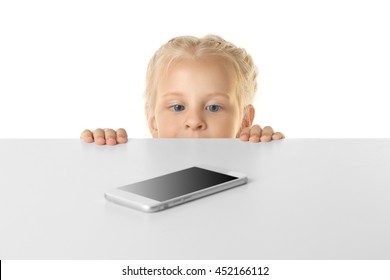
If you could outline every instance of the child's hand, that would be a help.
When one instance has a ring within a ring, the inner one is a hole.
[[[107,144],[108,145],[113,145],[125,143],[127,142],[128,138],[126,131],[122,128],[121,128],[116,131],[112,129],[97,129],[93,131],[93,132],[87,129],[83,131],[80,137],[80,138],[84,140],[84,142],[89,143],[95,142],[96,144],[101,145]]]
[[[255,125],[251,127],[247,127],[243,129],[242,130],[240,134],[240,140],[244,141],[257,142],[268,142],[272,140],[278,140],[283,139],[286,137],[280,132],[274,132],[273,128],[269,126],[264,127],[263,130],[259,125]]]

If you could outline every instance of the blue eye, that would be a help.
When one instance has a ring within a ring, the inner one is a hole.
[[[182,111],[186,108],[182,105],[176,104],[170,107],[173,111],[178,112]]]
[[[207,105],[207,110],[209,110],[211,112],[217,112],[222,108],[218,105],[209,105],[208,107]]]

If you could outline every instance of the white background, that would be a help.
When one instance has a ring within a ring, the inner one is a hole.
[[[160,46],[173,37],[182,35],[202,36],[211,33],[217,34],[245,49],[252,55],[260,70],[259,89],[255,105],[257,112],[255,122],[263,126],[270,125],[290,138],[321,137],[325,138],[354,137],[390,137],[388,97],[390,93],[390,4],[380,0],[352,1],[340,0],[312,1],[197,0],[187,1],[172,0],[114,1],[41,1],[0,0],[0,138],[77,138],[83,129],[101,127],[126,128],[130,137],[149,137],[143,110],[144,75],[149,59]]]

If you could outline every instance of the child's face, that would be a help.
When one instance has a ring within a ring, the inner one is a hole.
[[[240,110],[238,103],[236,92],[236,80],[232,66],[217,58],[204,58],[196,60],[184,59],[172,64],[167,73],[159,82],[156,95],[154,116],[148,117],[148,124],[154,138],[161,137],[174,138],[178,137],[223,138],[235,138],[241,127]]]

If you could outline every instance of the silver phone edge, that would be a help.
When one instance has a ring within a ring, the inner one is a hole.
[[[206,190],[200,190],[196,192],[182,196],[173,198],[173,199],[151,206],[141,204],[133,203],[130,201],[116,196],[112,196],[106,193],[105,194],[106,199],[113,202],[126,207],[138,210],[149,213],[159,212],[160,211],[180,205],[200,198],[204,197],[236,187],[247,183],[247,177],[243,177],[235,180],[220,184]]]
[[[133,203],[129,200],[125,199],[122,198],[117,196],[113,196],[108,193],[105,193],[104,195],[107,200],[116,204],[127,207],[132,209],[139,210],[145,212],[151,213],[159,211],[159,209],[158,208],[162,205],[160,204],[150,206],[143,204]]]

